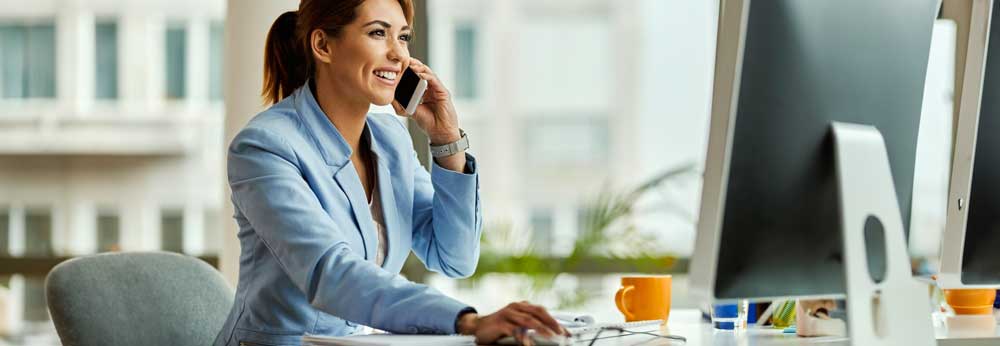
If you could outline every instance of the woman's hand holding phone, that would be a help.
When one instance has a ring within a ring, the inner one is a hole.
[[[396,99],[392,103],[397,115],[410,117],[414,119],[419,127],[427,134],[433,144],[437,145],[450,143],[459,140],[460,136],[457,112],[452,102],[450,92],[440,81],[431,69],[415,58],[411,58],[408,66],[419,78],[427,82],[427,88],[416,111],[411,115],[406,114],[405,107]]]
[[[410,69],[421,79],[427,82],[427,87],[415,111],[411,116],[406,113],[406,106],[395,99],[392,103],[397,115],[411,117],[417,124],[428,136],[432,145],[442,145],[458,141],[461,137],[457,113],[453,104],[449,90],[443,85],[431,69],[415,58],[410,58],[408,66],[403,70]],[[457,172],[464,172],[466,164],[466,158],[464,154],[457,154],[444,157],[434,158],[438,165],[446,169]]]

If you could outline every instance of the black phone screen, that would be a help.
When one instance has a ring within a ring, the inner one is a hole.
[[[411,69],[407,68],[403,73],[400,81],[395,90],[395,94],[394,98],[399,102],[402,107],[407,107],[420,80],[420,78]]]

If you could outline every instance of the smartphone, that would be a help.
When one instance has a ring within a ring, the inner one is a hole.
[[[414,72],[408,67],[403,73],[399,83],[396,88],[394,97],[405,110],[405,115],[413,115],[419,105],[428,84],[427,81],[423,80]]]

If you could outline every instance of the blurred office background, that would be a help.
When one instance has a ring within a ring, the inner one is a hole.
[[[528,299],[557,309],[590,312],[600,319],[619,320],[611,298],[622,273],[674,273],[674,307],[694,307],[685,292],[686,262],[693,248],[709,122],[718,6],[715,1],[661,0],[418,0],[417,52],[449,86],[480,167],[485,223],[483,260],[475,279],[455,281],[408,266],[403,275],[430,284],[489,313],[512,300]],[[228,137],[262,106],[259,95],[263,34],[277,15],[298,5],[296,0],[0,0],[0,345],[59,345],[45,305],[43,282],[49,267],[69,257],[109,251],[174,251],[200,257],[232,276],[237,244],[225,185],[224,152]],[[915,182],[910,247],[917,269],[932,270],[944,223],[951,144],[955,37],[955,23],[938,20],[928,73]]]

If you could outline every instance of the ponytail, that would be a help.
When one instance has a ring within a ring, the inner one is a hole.
[[[268,32],[265,45],[264,70],[264,78],[262,95],[266,104],[272,104],[276,103],[288,96],[295,90],[306,83],[312,71],[311,60],[305,56],[306,51],[303,41],[298,34],[298,14],[295,10],[284,13],[277,18]]]

